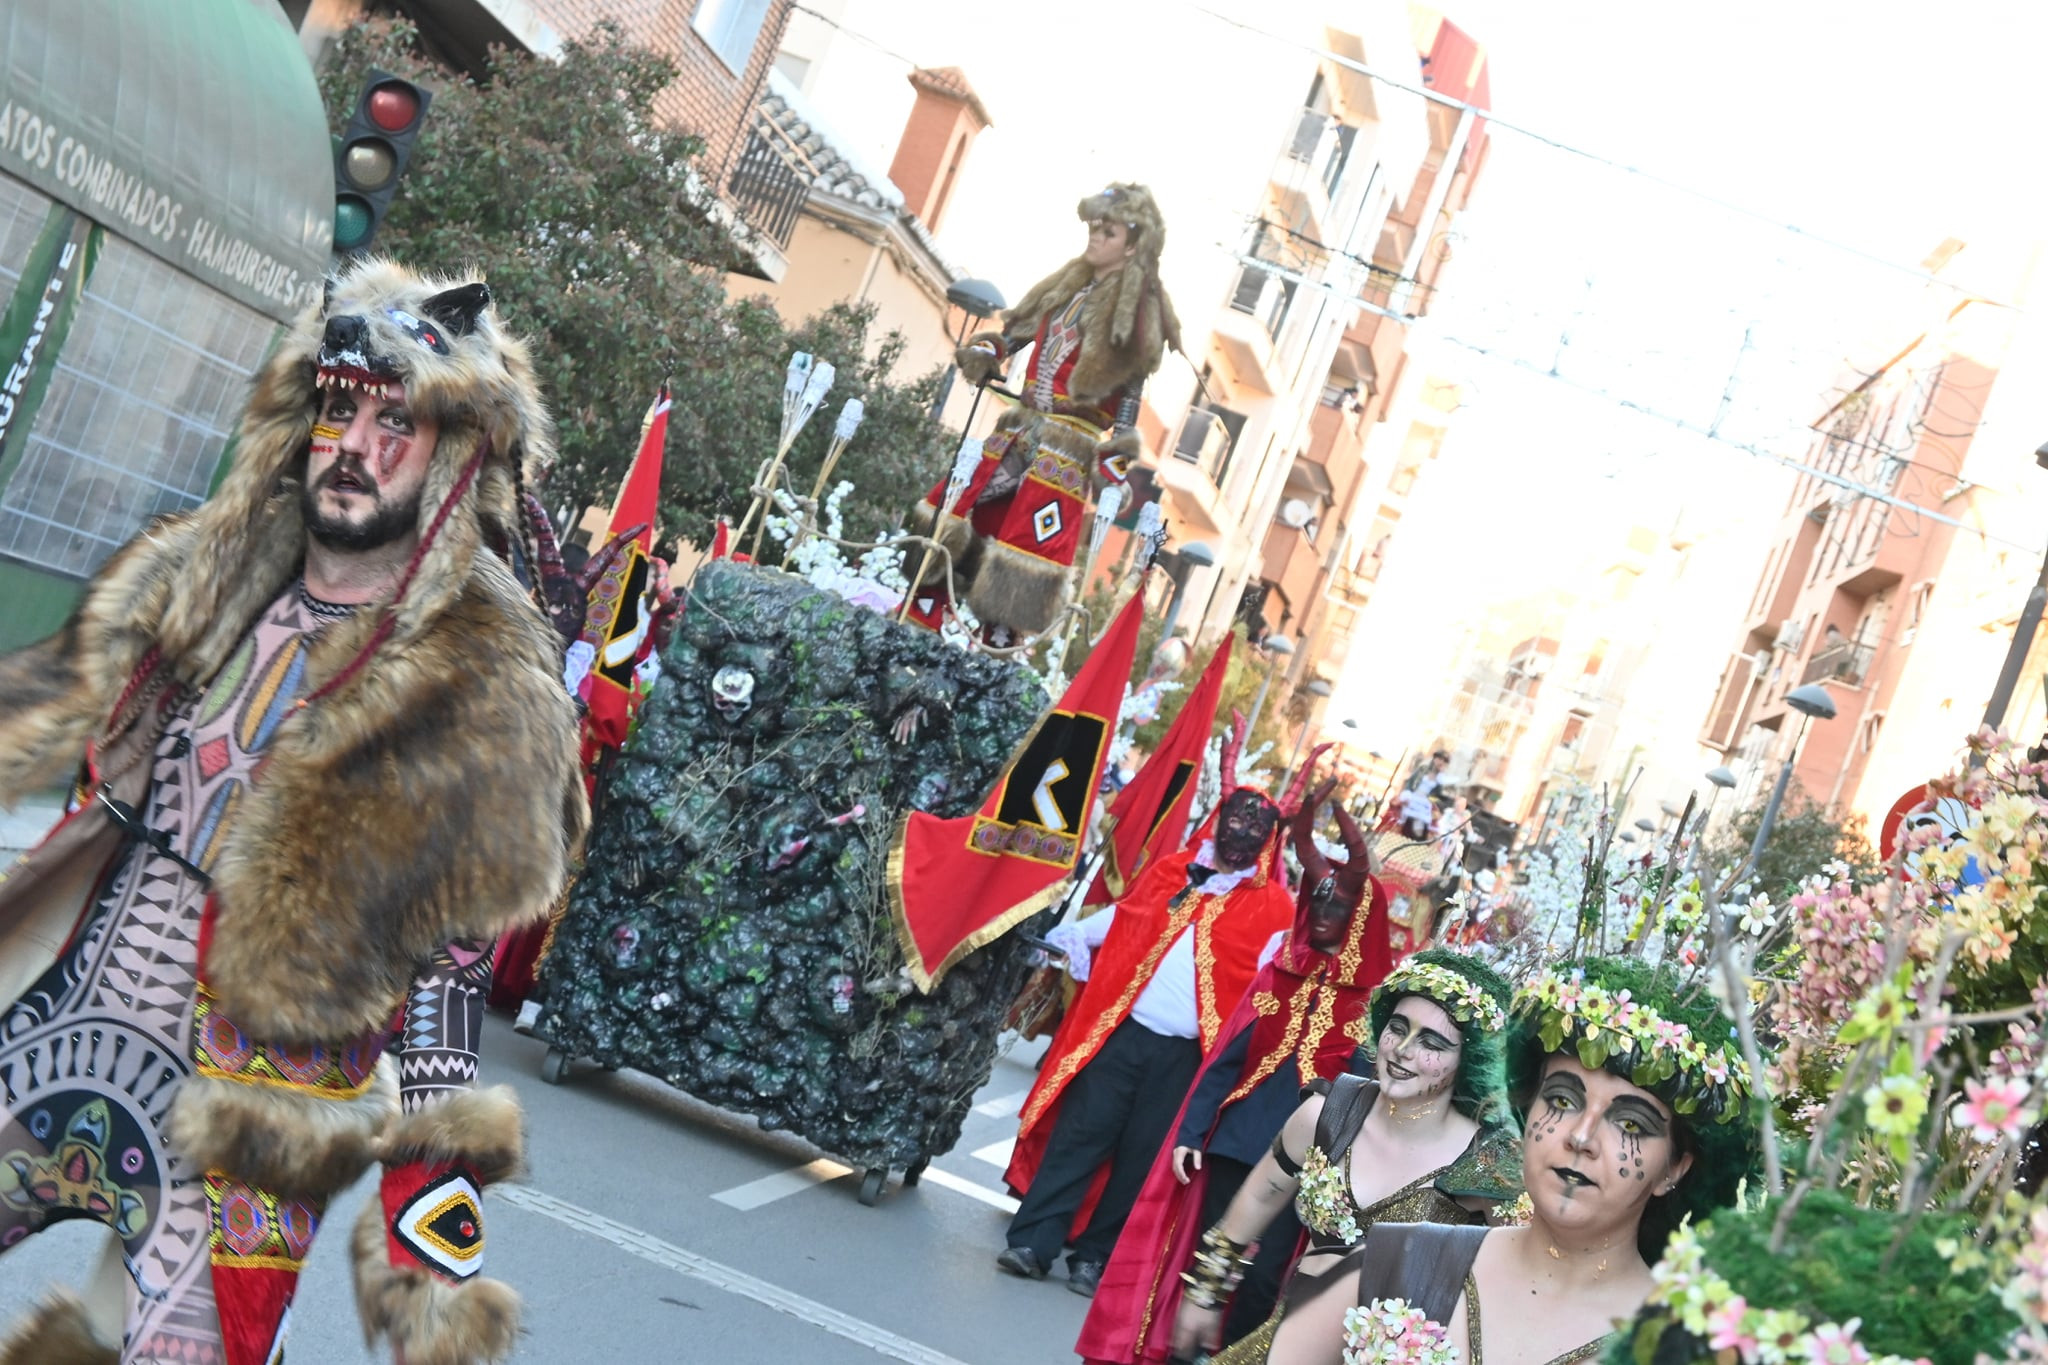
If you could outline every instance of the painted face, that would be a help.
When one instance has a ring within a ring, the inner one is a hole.
[[[1250,867],[1256,860],[1277,823],[1278,813],[1273,804],[1257,792],[1241,789],[1226,798],[1219,813],[1214,838],[1217,860],[1234,871]]]
[[[416,530],[422,488],[439,433],[434,419],[415,415],[407,405],[403,385],[390,384],[377,391],[345,387],[327,388],[309,447],[301,510],[309,534],[329,549],[362,553],[397,541]]]
[[[1693,1158],[1678,1149],[1673,1111],[1653,1094],[1605,1071],[1585,1068],[1573,1054],[1561,1053],[1548,1057],[1534,1103],[1525,1119],[1524,1166],[1526,1187],[1544,1220],[1554,1227],[1596,1234],[1603,1229],[1633,1230],[1649,1200],[1682,1178]]]
[[[1088,265],[1098,271],[1119,266],[1135,252],[1135,245],[1131,242],[1129,230],[1124,223],[1103,219],[1089,223],[1088,243],[1082,258]]]
[[[1320,886],[1311,891],[1307,917],[1308,941],[1313,950],[1325,953],[1335,952],[1341,947],[1357,906],[1346,901],[1336,888],[1334,875],[1327,890]]]
[[[1377,1043],[1376,1071],[1382,1094],[1394,1102],[1420,1102],[1448,1092],[1455,1081],[1462,1054],[1462,1033],[1452,1016],[1437,1003],[1417,994],[1399,999]]]

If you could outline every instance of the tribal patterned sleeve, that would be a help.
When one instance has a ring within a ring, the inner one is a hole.
[[[388,1337],[398,1359],[475,1365],[507,1359],[518,1335],[519,1300],[507,1286],[481,1276],[484,1247],[481,1193],[487,1186],[519,1174],[523,1165],[522,1116],[511,1086],[476,1088],[481,1025],[491,972],[492,943],[457,939],[436,953],[413,983],[396,1040],[403,1109],[384,1144],[381,1198],[368,1204],[355,1232],[354,1259],[359,1306],[369,1338]]]

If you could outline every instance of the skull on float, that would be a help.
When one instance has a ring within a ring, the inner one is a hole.
[[[755,687],[755,675],[743,667],[728,665],[717,670],[710,683],[712,705],[719,715],[728,722],[736,722],[744,716],[752,706]]]

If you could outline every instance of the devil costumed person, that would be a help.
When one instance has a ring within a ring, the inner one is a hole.
[[[1066,603],[1074,564],[1097,482],[1122,484],[1142,447],[1134,428],[1143,381],[1158,369],[1166,347],[1181,350],[1180,323],[1158,276],[1166,226],[1150,191],[1140,185],[1118,182],[1079,202],[1076,215],[1089,227],[1084,253],[1032,287],[1004,317],[1000,330],[977,334],[956,352],[956,365],[969,382],[982,385],[997,377],[1012,354],[1032,346],[1019,405],[1003,414],[982,447],[982,458],[955,504],[947,505],[949,477],[930,490],[912,520],[921,529],[939,521],[934,536],[951,554],[952,579],[983,628],[998,645],[1048,629]],[[948,611],[944,562],[935,561],[913,594],[913,619],[937,629]]]
[[[1225,745],[1223,800],[1211,822],[1186,848],[1155,861],[1114,908],[1049,932],[1084,986],[1062,1022],[1020,1115],[1020,1131],[1005,1179],[1022,1200],[996,1263],[1008,1273],[1040,1279],[1069,1242],[1068,1287],[1091,1296],[1202,1059],[1216,1046],[1257,970],[1278,948],[1294,912],[1280,857],[1282,807],[1253,787],[1236,785],[1235,766],[1242,739],[1241,725]]]
[[[557,895],[587,826],[573,707],[559,680],[557,637],[496,552],[518,536],[522,464],[548,458],[553,440],[524,345],[501,329],[484,284],[421,279],[390,263],[366,262],[332,283],[258,373],[224,482],[208,503],[152,525],[105,564],[58,635],[0,661],[0,793],[11,799],[77,777],[68,815],[0,881],[0,1242],[6,1248],[64,1217],[105,1223],[110,1261],[91,1299],[51,1298],[0,1350],[5,1365],[275,1361],[298,1276],[329,1198],[379,1161],[383,1180],[350,1239],[363,1327],[411,1365],[501,1361],[518,1336],[518,1297],[482,1275],[481,1189],[521,1168],[521,1116],[510,1087],[474,1088],[491,939]]]
[[[1368,1039],[1367,1002],[1392,965],[1386,892],[1371,874],[1368,838],[1341,805],[1333,810],[1348,857],[1334,863],[1315,842],[1316,816],[1335,784],[1326,782],[1292,817],[1291,837],[1302,871],[1292,930],[1278,953],[1261,968],[1181,1110],[1172,1144],[1160,1153],[1106,1270],[1076,1347],[1094,1365],[1153,1365],[1168,1360],[1183,1276],[1202,1230],[1214,1225],[1300,1103],[1303,1089],[1342,1075]],[[1262,1235],[1232,1303],[1224,1340],[1233,1340],[1259,1327],[1270,1313],[1304,1234],[1289,1206]],[[1321,748],[1303,766],[1313,772]]]

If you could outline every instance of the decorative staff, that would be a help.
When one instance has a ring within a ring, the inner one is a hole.
[[[833,439],[809,497],[803,505],[802,523],[796,536],[791,539],[789,554],[793,555],[808,537],[816,533],[818,528],[818,512],[831,475],[844,449],[856,433],[864,417],[864,402],[858,398],[849,398],[842,407],[835,423]]]
[[[744,539],[750,526],[754,526],[754,540],[748,552],[756,561],[776,483],[781,479],[786,455],[830,391],[837,374],[830,362],[814,360],[808,353],[794,353],[786,372],[779,442],[773,457],[762,465],[754,482],[755,497],[734,538],[735,544]],[[762,524],[753,525],[758,513]]]
[[[936,547],[936,536],[946,517],[953,515],[958,503],[982,460],[981,441],[970,437],[962,441],[949,475],[941,507],[936,515],[915,575],[909,578],[905,596],[896,616],[898,622],[906,621],[915,601],[918,589],[929,572]]]

